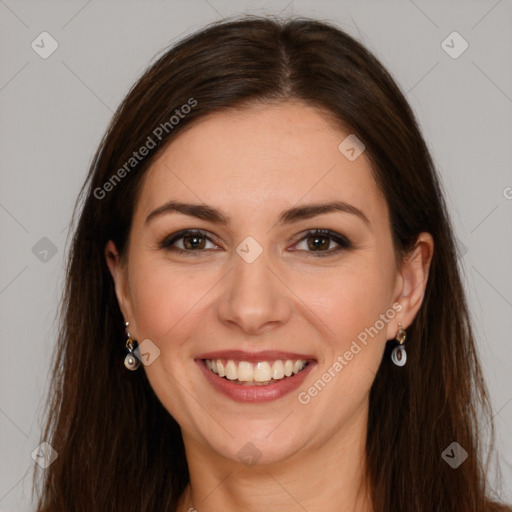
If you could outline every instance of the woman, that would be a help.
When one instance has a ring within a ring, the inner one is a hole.
[[[509,511],[490,497],[481,447],[482,437],[492,432],[492,419],[458,267],[453,233],[438,177],[409,105],[389,74],[361,44],[330,24],[300,19],[283,22],[268,18],[248,18],[213,24],[170,49],[138,80],[116,113],[91,165],[71,250],[48,422],[43,437],[59,455],[45,471],[38,507],[41,512],[105,510],[142,511],[294,510],[321,511]],[[484,414],[480,430],[476,414]]]

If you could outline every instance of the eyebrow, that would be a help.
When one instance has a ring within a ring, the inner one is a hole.
[[[314,217],[318,215],[336,212],[342,212],[352,214],[360,218],[369,227],[371,223],[362,210],[350,204],[343,201],[332,201],[325,203],[317,203],[300,206],[295,206],[282,212],[279,216],[277,222],[279,225],[289,224]],[[152,220],[164,214],[179,213],[215,223],[229,225],[231,220],[223,211],[211,206],[203,204],[185,203],[177,201],[171,200],[151,212],[146,218],[145,223],[147,225]]]

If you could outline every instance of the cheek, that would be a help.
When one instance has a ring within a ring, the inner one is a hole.
[[[318,280],[305,279],[310,285],[305,284],[298,293],[317,315],[325,325],[319,350],[323,357],[318,377],[322,375],[332,383],[328,385],[328,389],[316,402],[320,409],[331,407],[333,396],[344,395],[344,406],[340,408],[340,414],[348,414],[360,405],[369,390],[382,359],[386,340],[387,325],[394,315],[394,310],[390,310],[389,298],[392,273],[390,268],[367,252],[367,258],[359,258]],[[315,287],[311,287],[311,282],[315,282]],[[311,393],[317,393],[316,387]]]
[[[139,336],[162,340],[169,336],[171,331],[188,315],[194,316],[194,308],[211,287],[210,278],[201,279],[199,274],[195,275],[193,270],[186,272],[164,262],[141,258],[133,261],[133,266],[130,278],[130,294],[138,332]]]
[[[326,331],[329,339],[350,340],[361,331],[374,324],[389,307],[389,300],[391,280],[391,274],[389,270],[375,261],[365,260],[361,259],[327,272],[320,273],[316,276],[309,275],[298,278],[297,283],[292,287],[297,294],[326,325]]]
[[[341,340],[349,341],[360,332],[374,323],[389,305],[387,302],[390,283],[390,273],[388,268],[369,254],[355,257],[345,265],[312,273],[296,272],[288,275],[289,285],[300,299],[296,304],[299,309],[305,306],[312,312],[324,323],[326,339],[338,345]],[[197,267],[185,270],[147,257],[135,257],[130,272],[130,294],[139,336],[152,337],[157,340],[166,338],[170,331],[188,316],[194,317],[194,310],[201,302],[218,281],[218,273],[203,271]]]

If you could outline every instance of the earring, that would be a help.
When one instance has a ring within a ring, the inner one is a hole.
[[[140,361],[139,361],[134,354],[134,349],[136,348],[137,342],[131,338],[131,335],[127,329],[126,332],[127,336],[126,347],[129,351],[124,360],[124,364],[127,369],[132,371],[137,370],[140,365]],[[130,322],[126,322],[125,325],[126,329],[128,328]]]
[[[407,358],[406,351],[403,345],[406,338],[406,331],[402,327],[401,323],[398,323],[399,330],[397,335],[395,339],[399,342],[399,345],[394,348],[391,354],[391,358],[394,364],[398,366],[402,366],[405,365]]]

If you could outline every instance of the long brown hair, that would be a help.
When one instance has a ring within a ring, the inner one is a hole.
[[[158,58],[132,88],[116,112],[95,155],[75,209],[80,213],[70,247],[58,342],[56,346],[46,424],[41,440],[50,443],[59,456],[44,472],[38,496],[38,512],[134,511],[176,510],[177,499],[190,479],[179,425],[157,399],[143,371],[129,373],[122,364],[126,354],[124,326],[103,252],[107,240],[112,239],[121,253],[125,250],[141,178],[156,156],[181,132],[206,114],[225,109],[236,109],[249,103],[298,99],[318,108],[342,128],[355,134],[365,145],[374,176],[388,203],[394,247],[399,260],[413,249],[419,232],[431,232],[435,247],[422,307],[408,330],[408,361],[401,369],[390,363],[388,346],[371,390],[367,444],[367,466],[375,512],[466,512],[508,510],[491,499],[486,483],[488,462],[483,463],[482,436],[494,439],[491,409],[477,356],[452,227],[438,176],[414,116],[403,94],[383,66],[359,42],[329,23],[299,18],[287,19],[247,16],[215,23],[181,41]],[[455,440],[469,455],[456,470],[444,461],[441,454]],[[130,159],[142,147],[150,148],[144,158]]]

